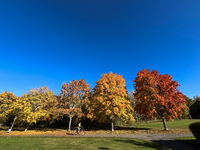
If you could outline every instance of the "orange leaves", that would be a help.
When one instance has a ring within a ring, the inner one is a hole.
[[[63,114],[69,114],[71,118],[72,117],[75,115],[79,116],[84,114],[82,112],[82,107],[88,107],[89,103],[88,97],[89,95],[89,91],[90,89],[89,84],[82,79],[79,81],[77,81],[73,79],[73,81],[71,81],[68,83],[67,84],[63,83],[61,91],[59,95],[58,102],[59,112],[63,112]]]
[[[184,104],[185,102],[185,98],[186,96],[181,93],[177,88],[179,86],[177,81],[172,81],[172,76],[167,74],[161,75],[159,75],[158,71],[152,71],[144,69],[144,70],[137,72],[137,76],[133,82],[135,82],[134,85],[136,92],[135,94],[134,94],[137,101],[137,106],[136,104],[135,110],[141,114],[141,113],[146,114],[148,118],[152,118],[152,113],[154,117],[155,116],[156,116],[155,110],[164,111],[165,115],[166,118],[169,119],[180,114],[179,111],[182,107],[180,104]],[[154,112],[150,112],[150,111],[154,111]]]
[[[114,119],[115,116],[120,116],[118,117],[127,116],[123,118],[133,120],[133,117],[128,117],[128,112],[129,114],[132,110],[127,99],[127,92],[125,86],[125,81],[122,77],[121,75],[114,74],[111,72],[108,74],[106,73],[100,76],[102,77],[96,82],[96,86],[93,89],[93,100],[91,103],[91,107],[93,108],[89,115],[91,119],[98,118],[100,123],[101,122],[106,122],[108,117]]]

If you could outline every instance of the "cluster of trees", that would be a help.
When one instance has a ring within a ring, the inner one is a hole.
[[[92,121],[97,121],[101,123],[111,123],[112,131],[114,131],[114,121],[119,120],[133,122],[134,118],[145,117],[149,119],[155,118],[162,118],[165,129],[167,130],[165,119],[169,120],[176,117],[181,116],[184,111],[187,97],[176,88],[179,86],[177,81],[173,81],[171,76],[167,74],[163,75],[159,75],[158,71],[152,71],[144,69],[144,70],[138,72],[133,85],[135,90],[128,94],[125,84],[125,81],[121,75],[113,74],[112,72],[103,74],[100,79],[96,82],[96,86],[92,89],[88,86],[90,85],[82,79],[79,81],[74,80],[68,83],[63,83],[59,94],[55,95],[47,86],[35,89],[31,89],[20,97],[15,96],[14,94],[6,91],[0,94],[0,118],[6,117],[8,121],[12,120],[16,115],[17,117],[16,124],[20,125],[30,125],[42,122],[54,123],[64,118],[68,117],[68,130],[70,130],[73,118],[83,119],[87,118]]]

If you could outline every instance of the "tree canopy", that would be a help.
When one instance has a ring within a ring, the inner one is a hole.
[[[19,112],[19,116],[18,118],[28,123],[36,123],[37,121],[44,120],[50,120],[51,118],[50,116],[52,115],[54,110],[55,110],[56,100],[55,96],[54,98],[54,93],[47,87],[45,86],[35,89],[33,89],[29,90],[27,94],[22,94],[21,98],[18,99],[15,104],[14,103],[16,109],[20,109]]]
[[[69,116],[70,120],[68,130],[70,130],[72,117],[76,116],[80,117],[84,115],[82,109],[83,107],[87,108],[89,104],[88,95],[89,95],[89,91],[90,89],[89,84],[82,79],[79,81],[77,81],[73,79],[72,83],[71,81],[67,84],[63,83],[61,91],[58,98],[58,106],[57,104],[58,109],[56,110],[54,114],[58,117],[62,116],[66,114]]]
[[[106,73],[100,76],[102,77],[96,82],[96,86],[93,89],[93,99],[91,102],[91,111],[88,115],[91,119],[96,119],[100,122],[105,122],[109,119],[111,120],[112,124],[112,131],[114,131],[113,124],[113,120],[117,117],[118,117],[126,121],[127,120],[135,120],[130,112],[133,111],[133,110],[129,104],[130,103],[127,99],[127,92],[125,84],[125,80],[123,79],[121,75],[114,74],[111,72],[108,74]]]
[[[144,70],[138,72],[133,84],[136,90],[135,95],[137,102],[135,109],[135,110],[141,114],[146,114],[147,118],[152,119],[153,117],[157,117],[166,118],[167,120],[171,120],[173,118],[177,118],[179,114],[180,116],[182,113],[181,108],[185,108],[184,104],[186,103],[185,97],[187,97],[183,94],[177,89],[179,85],[177,81],[172,81],[172,76],[167,74],[161,75],[159,75],[159,72],[154,70],[152,71],[144,69]]]

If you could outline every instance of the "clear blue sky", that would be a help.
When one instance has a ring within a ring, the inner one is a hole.
[[[132,81],[134,80],[138,71],[145,69],[156,70],[163,74],[167,73],[173,77],[173,80],[177,80],[180,85],[179,90],[184,94],[191,98],[196,95],[200,95],[200,0],[96,0],[0,0],[0,92],[8,91],[20,96],[32,88],[36,88],[42,86],[48,86],[56,95],[60,90],[63,82],[67,83],[73,79],[78,80],[84,78],[93,89],[95,82],[102,76],[100,74],[112,72],[122,75],[126,82],[128,92],[134,89]]]

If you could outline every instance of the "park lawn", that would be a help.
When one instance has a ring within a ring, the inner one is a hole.
[[[167,133],[167,134],[171,133],[172,134],[187,133],[191,133],[190,129],[189,131],[189,126],[192,122],[192,120],[188,119],[180,119],[182,120],[168,121],[166,123],[168,130],[169,131],[164,131],[164,127],[162,121],[142,123],[136,123],[133,125],[137,130],[138,128],[138,132],[135,133],[146,133],[159,134],[163,134]],[[193,119],[194,122],[200,121],[200,119]]]
[[[140,134],[144,133],[155,134],[174,134],[187,133],[191,133],[189,129],[189,125],[193,122],[189,119],[181,119],[183,120],[167,121],[166,123],[169,130],[165,132],[162,121],[151,122],[135,123],[131,126],[115,126],[115,131],[111,133],[111,127],[107,127],[103,129],[101,128],[89,127],[85,127],[86,133],[87,134]],[[9,127],[0,127],[0,136],[12,136],[19,135],[23,136],[30,135],[49,135],[53,136],[53,135],[57,136],[57,135],[61,136],[72,135],[73,131],[73,127],[72,126],[72,130],[68,132],[67,129],[46,128],[39,128],[41,129],[34,128],[30,129],[26,132],[24,132],[24,128],[16,128],[14,127],[11,133],[7,133],[7,131]],[[195,122],[200,121],[200,119],[196,120],[192,120]]]
[[[39,136],[31,137],[13,137],[9,136],[11,137],[0,137],[0,149],[7,150],[7,149],[18,150],[25,150],[29,149],[34,150],[41,150],[45,149],[46,150],[51,149],[58,150],[56,149],[61,149],[80,150],[78,149],[85,150],[105,149],[120,150],[127,150],[131,149],[138,150],[170,150],[169,148],[165,147],[162,146],[156,143],[149,141],[142,140],[138,139],[126,138],[106,138],[100,137],[96,138],[90,137],[37,137]]]
[[[194,136],[189,136],[191,137],[179,137],[174,139],[177,141],[182,142],[190,145],[194,147],[195,147],[195,148],[200,150],[200,142],[198,142]]]

